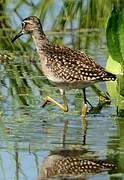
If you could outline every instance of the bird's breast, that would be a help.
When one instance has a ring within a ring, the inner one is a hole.
[[[42,71],[44,75],[48,78],[48,80],[52,81],[54,83],[59,83],[64,81],[59,77],[57,76],[55,72],[54,72],[52,68],[52,63],[51,65],[49,61],[49,64],[46,56],[43,55],[45,54],[41,54],[40,56],[40,60],[42,68]]]

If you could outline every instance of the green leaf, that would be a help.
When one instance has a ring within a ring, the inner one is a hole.
[[[111,72],[118,75],[117,81],[113,82],[107,82],[107,88],[110,95],[116,99],[116,105],[119,113],[122,111],[124,111],[124,74],[123,76],[124,68],[124,8],[120,8],[114,8],[108,21],[106,33],[108,50],[109,50],[109,57],[107,62],[106,69]]]
[[[122,74],[123,70],[122,72],[122,68],[121,64],[114,60],[113,60],[111,56],[110,55],[107,61],[106,68],[106,70],[112,72],[114,74]]]
[[[120,95],[124,97],[124,76],[119,76],[117,80],[117,85],[118,83],[117,88],[117,89]]]
[[[109,52],[113,60],[114,60],[118,62],[122,65],[124,65],[124,9],[122,8],[114,8],[108,21],[106,33],[107,39],[107,44]]]
[[[120,112],[124,111],[124,76],[120,74],[122,74],[122,68],[121,64],[116,61],[113,60],[111,56],[110,55],[107,61],[106,69],[111,72],[115,74],[119,74],[117,80],[118,81],[110,81],[106,82],[107,88],[108,93],[109,93],[112,98],[116,99],[115,104],[118,108],[119,115],[120,113]]]

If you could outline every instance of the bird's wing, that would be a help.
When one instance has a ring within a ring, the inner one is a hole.
[[[70,48],[64,47],[60,47],[59,45],[55,45],[51,47],[53,48],[48,50],[47,51],[48,63],[51,67],[53,71],[56,75],[64,80],[69,81],[78,81],[87,80],[89,81],[94,80],[92,81],[99,80],[103,80],[103,77],[106,77],[108,72],[106,72],[104,68],[97,64],[96,63],[92,58],[84,53],[80,52],[81,51],[74,50]]]

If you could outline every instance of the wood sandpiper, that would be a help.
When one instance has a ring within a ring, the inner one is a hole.
[[[22,28],[20,32],[13,38],[12,42],[13,42],[18,38],[24,34],[31,34],[35,42],[40,58],[41,65],[42,67],[42,71],[47,78],[55,85],[58,86],[64,102],[64,105],[62,105],[49,96],[46,97],[44,103],[42,107],[45,107],[49,102],[53,103],[59,107],[61,109],[66,112],[68,111],[68,107],[67,100],[65,95],[65,91],[71,89],[81,89],[83,90],[84,100],[84,104],[82,108],[82,113],[83,117],[86,117],[87,107],[87,101],[85,92],[85,88],[97,82],[102,81],[108,81],[112,80],[113,82],[116,78],[116,75],[106,71],[104,68],[97,64],[95,62],[91,57],[82,52],[66,47],[61,46],[57,44],[55,44],[49,41],[44,33],[42,26],[40,22],[39,18],[38,18],[34,16],[32,16],[25,18],[22,22]]]

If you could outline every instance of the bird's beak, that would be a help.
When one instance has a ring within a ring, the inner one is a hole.
[[[20,31],[11,41],[13,44],[15,40],[24,34],[23,31]]]

